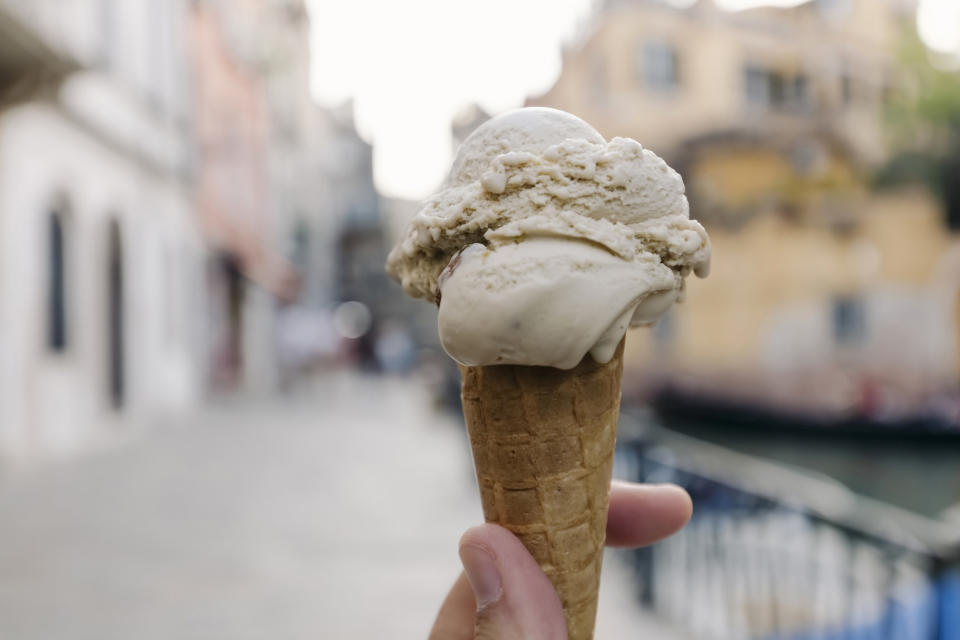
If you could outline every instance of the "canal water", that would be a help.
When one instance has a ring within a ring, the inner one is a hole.
[[[927,439],[887,438],[872,439],[867,436],[783,433],[774,428],[767,430],[678,420],[665,423],[668,429],[745,454],[823,474],[840,482],[856,493],[929,517],[937,518],[953,505],[960,504],[960,441],[939,441]]]

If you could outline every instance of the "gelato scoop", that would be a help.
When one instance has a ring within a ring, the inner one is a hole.
[[[656,155],[631,139],[616,137],[607,142],[594,128],[571,114],[548,108],[525,108],[499,116],[482,125],[461,145],[447,180],[411,221],[401,241],[388,256],[387,270],[411,296],[439,302],[438,329],[443,346],[454,359],[469,367],[505,364],[574,368],[589,352],[598,363],[608,362],[630,325],[651,324],[681,296],[685,279],[691,271],[702,277],[709,271],[710,243],[703,226],[691,219],[681,177]]]

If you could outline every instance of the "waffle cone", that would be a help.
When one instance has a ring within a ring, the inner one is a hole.
[[[589,355],[574,369],[505,365],[477,367],[461,366],[463,407],[486,521],[502,525],[519,537],[554,585],[562,602],[570,640],[587,640],[593,637],[603,552],[616,431],[620,404],[623,344],[622,340],[612,361],[598,365]]]

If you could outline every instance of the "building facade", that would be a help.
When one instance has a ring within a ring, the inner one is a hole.
[[[201,245],[193,217],[188,188],[191,161],[182,17],[187,2],[118,2],[75,0],[63,3],[0,2],[0,23],[9,35],[0,50],[5,100],[0,111],[0,359],[0,457],[13,460],[27,460],[76,450],[115,433],[156,410],[189,406],[198,396],[197,322],[191,311],[200,297]],[[16,52],[17,42],[29,44]]]
[[[277,388],[288,360],[316,353],[336,356],[340,338],[333,329],[332,308],[349,298],[377,296],[363,284],[371,272],[370,248],[381,252],[379,198],[372,184],[372,148],[355,132],[350,105],[335,110],[318,108],[310,94],[309,15],[302,0],[171,0],[71,0],[28,3],[0,0],[0,354],[0,458],[30,460],[81,449],[165,412],[190,407],[211,391],[269,392]],[[309,340],[284,341],[291,327],[308,328]],[[376,270],[383,281],[381,256]]]
[[[289,278],[274,246],[275,223],[268,153],[270,141],[270,116],[261,80],[252,64],[243,59],[229,36],[229,25],[223,9],[212,3],[197,2],[191,7],[189,16],[192,114],[197,153],[195,193],[196,214],[210,252],[206,263],[207,375],[210,386],[216,390],[270,387],[275,368],[272,346],[273,295],[283,295]]]
[[[651,331],[634,331],[628,343],[628,377],[636,383],[655,361],[657,370],[695,386],[785,404],[810,406],[819,403],[830,410],[869,409],[878,390],[895,405],[903,397],[912,401],[951,386],[958,375],[957,282],[944,274],[955,273],[956,242],[945,226],[941,204],[919,188],[880,193],[870,186],[870,172],[890,154],[883,123],[885,104],[903,88],[896,57],[912,4],[893,0],[815,0],[790,8],[762,8],[730,13],[702,0],[683,10],[655,0],[611,0],[602,6],[588,32],[565,52],[563,70],[553,89],[527,103],[565,109],[584,117],[606,136],[632,136],[665,158],[684,175],[693,216],[705,223],[713,242],[714,269],[707,281],[689,281],[689,296]]]
[[[303,0],[239,1],[205,0],[194,13],[208,23],[201,47],[196,49],[199,68],[207,67],[214,77],[239,84],[236,88],[248,96],[238,109],[260,124],[240,136],[247,148],[261,147],[263,152],[250,155],[259,164],[248,171],[260,186],[259,223],[248,225],[256,233],[236,232],[237,223],[223,217],[207,228],[211,241],[232,256],[233,271],[213,268],[213,287],[221,292],[212,312],[228,321],[211,323],[221,331],[213,342],[221,365],[212,370],[213,379],[230,386],[242,381],[244,388],[269,388],[314,360],[337,357],[339,337],[332,332],[331,313],[338,303],[356,298],[358,268],[369,273],[368,257],[371,238],[380,233],[379,197],[372,182],[372,147],[360,138],[354,126],[351,103],[330,109],[318,107],[310,93],[310,17]],[[215,90],[197,100],[198,113],[208,112],[213,127],[222,127],[230,101]],[[236,200],[235,212],[251,201],[232,190],[226,180],[223,198]],[[237,246],[224,236],[247,236],[247,247]],[[360,286],[365,304],[377,299],[374,291]],[[206,163],[213,169],[218,161],[210,156]],[[382,277],[382,259],[375,269]]]
[[[689,139],[733,130],[792,139],[817,132],[832,135],[869,162],[884,158],[883,105],[897,88],[896,53],[903,27],[912,16],[903,0],[813,0],[788,8],[764,7],[735,12],[723,11],[711,0],[700,0],[684,10],[662,0],[606,0],[579,41],[565,51],[562,76],[546,94],[528,99],[529,104],[562,104],[597,126],[604,136],[625,135],[635,138],[661,155],[667,155]]]

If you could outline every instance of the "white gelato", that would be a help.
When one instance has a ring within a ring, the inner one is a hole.
[[[616,138],[607,143],[593,128],[574,116],[554,109],[521,109],[493,119],[477,129],[462,145],[446,183],[412,220],[401,243],[391,253],[386,267],[411,296],[438,301],[440,339],[450,355],[466,365],[520,364],[572,368],[589,352],[598,362],[608,362],[629,325],[652,323],[678,296],[691,269],[703,277],[709,270],[710,244],[702,225],[690,219],[682,178],[661,159],[632,139]]]

